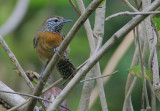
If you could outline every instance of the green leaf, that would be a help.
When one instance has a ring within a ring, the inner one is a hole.
[[[33,79],[32,83],[36,85],[38,84],[38,81],[35,79]]]
[[[154,17],[152,20],[156,25],[156,26],[159,32],[160,28],[160,18],[158,18]]]
[[[128,72],[129,73],[134,76],[139,77],[137,78],[142,78],[142,73],[141,66],[133,66],[132,68],[127,70]],[[145,69],[144,68],[144,73],[145,79],[153,81],[152,80],[151,75],[149,70]]]
[[[99,6],[97,7],[100,8],[105,4],[105,0],[103,0]]]
[[[32,83],[36,85],[38,84],[38,81],[35,79],[34,80],[33,78]],[[51,85],[48,83],[46,83],[46,87],[49,87]]]

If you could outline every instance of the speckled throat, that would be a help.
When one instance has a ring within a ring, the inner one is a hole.
[[[58,25],[53,25],[52,22],[48,22],[45,27],[44,32],[47,31],[55,32],[56,33],[60,34],[63,26],[63,23],[62,23]]]

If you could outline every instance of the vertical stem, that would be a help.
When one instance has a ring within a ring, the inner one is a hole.
[[[148,97],[146,85],[146,81],[144,75],[144,69],[143,64],[142,53],[140,45],[140,41],[139,37],[137,37],[138,43],[139,52],[140,58],[140,62],[142,74],[143,82],[143,86],[144,90],[143,88],[144,93],[147,106],[147,108],[150,108]],[[137,30],[137,35],[139,35],[138,32],[138,27]]]
[[[87,81],[86,83],[85,81],[83,88],[81,97],[78,110],[81,111],[88,110],[88,107],[90,99],[91,91],[92,93],[93,85],[94,81]],[[93,34],[89,20],[87,20],[84,25],[86,30],[90,46],[91,54],[91,55],[96,52],[95,47],[96,49],[96,45],[98,41],[95,42],[94,39]],[[102,109],[107,110],[109,109],[107,109],[107,105],[106,103],[104,90],[102,81],[103,80],[99,79],[97,81],[99,84],[99,88],[100,92],[99,90],[101,97],[100,97],[101,99],[99,100],[104,101],[100,103],[103,103],[102,108]],[[91,70],[88,74],[87,73],[86,79],[91,78],[94,76],[99,75],[101,75],[99,63],[97,63]],[[77,2],[81,12],[82,13],[84,12],[85,8],[84,4],[82,0],[77,0]],[[104,30],[104,27],[99,27],[100,29],[98,30]],[[102,14],[102,16],[105,16],[105,13],[100,13]],[[102,24],[104,24],[104,17],[103,18],[102,22],[103,22]],[[103,8],[104,12],[105,12],[105,8]],[[103,35],[104,31],[103,33],[100,34]],[[101,25],[103,26],[105,25]],[[102,38],[101,36],[100,38]]]
[[[151,16],[147,17],[144,21],[146,29],[146,36],[148,40],[150,53],[148,61],[148,66],[153,79],[153,87],[156,95],[159,101],[160,101],[160,90],[159,75],[159,68],[157,55],[156,48],[157,41],[157,37],[154,30],[153,30],[150,17]],[[149,6],[150,6],[151,2],[151,0],[142,0],[142,6],[145,8]]]
[[[134,32],[130,31],[132,32],[128,32],[130,33],[126,35],[126,36],[118,47],[115,51],[112,56],[109,60],[105,67],[103,72],[102,75],[105,74],[112,73],[115,69],[117,65],[120,61],[123,56],[129,48],[131,45],[133,41],[133,35],[132,33]],[[94,104],[95,102],[98,97],[98,91],[99,89],[97,84],[92,92],[91,97],[91,101],[89,107],[90,109]],[[106,85],[112,76],[107,77],[102,79],[103,84],[104,84]]]
[[[92,91],[93,87],[94,80],[90,81],[86,81],[84,84],[82,91],[81,98],[79,104],[78,110],[80,111],[84,111],[88,110],[89,103],[90,99],[90,95]],[[85,28],[89,42],[90,50],[90,54],[91,56],[94,52],[95,46],[93,34],[89,20],[90,19],[87,19],[84,25],[85,27]],[[82,14],[85,10],[85,7],[83,1],[81,0],[77,0],[77,3],[79,8]],[[91,78],[95,76],[95,70],[94,72],[95,67],[93,67],[88,73],[85,78],[86,79]]]
[[[96,34],[97,38],[93,39],[95,40],[96,47],[96,51],[94,52],[98,51],[101,46],[101,44],[103,39],[104,33],[104,27],[105,17],[106,1],[104,1],[102,5],[101,3],[101,7],[96,9],[95,18],[94,33]],[[97,79],[97,84],[99,88],[99,92],[100,100],[102,108],[103,111],[108,111],[108,107],[107,105],[105,93],[103,85],[103,83],[102,79]],[[95,69],[97,76],[100,76],[101,75],[100,66],[98,62],[95,67]]]
[[[152,85],[150,81],[147,80],[147,84],[150,92],[151,94],[151,109],[152,111],[156,111],[156,99],[154,90]]]
[[[137,85],[135,84],[137,83],[132,81],[135,79],[135,82],[137,79],[138,78],[131,75],[129,73],[128,76],[125,88],[125,100],[123,104],[123,111],[127,110],[127,109],[132,111],[133,109],[133,107],[131,101],[131,92],[130,95],[127,99],[127,97],[128,93],[129,95],[129,90],[132,84],[133,85]],[[135,50],[131,64],[130,68],[131,66],[131,68],[136,65],[138,64],[138,55],[139,57],[138,45],[137,44],[134,46],[136,46]],[[145,36],[142,36],[143,34],[143,30],[144,32],[143,27],[143,23],[141,23],[141,27],[142,27],[140,32],[141,32],[139,36],[141,36],[141,43],[142,45],[144,43],[143,38]],[[136,33],[135,32],[137,31],[134,31],[134,39],[136,39]],[[136,43],[138,42],[134,42]],[[127,106],[129,107],[126,107]]]
[[[129,88],[126,94],[125,93],[125,98],[123,106],[123,111],[126,111],[128,109],[126,108],[131,109],[128,111],[132,110],[130,111],[133,111],[133,107],[132,109],[127,107],[131,107],[127,105],[129,104],[127,103],[131,102],[130,96],[131,98],[130,94],[131,95],[135,86],[137,79],[136,77],[135,77],[132,82],[132,83]]]

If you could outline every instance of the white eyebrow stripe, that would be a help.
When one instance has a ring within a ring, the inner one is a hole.
[[[57,19],[56,17],[52,18],[49,18],[48,21],[51,21]]]

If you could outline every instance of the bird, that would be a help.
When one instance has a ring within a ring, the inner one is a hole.
[[[44,67],[41,72],[40,77],[40,79],[43,83],[42,76],[42,75],[46,67],[54,54],[55,53],[56,53],[60,56],[60,58],[57,63],[56,66],[57,69],[61,75],[63,79],[67,79],[71,77],[72,76],[73,78],[73,74],[76,70],[76,68],[75,66],[67,56],[68,54],[68,50],[67,50],[63,53],[65,54],[59,55],[58,50],[58,49],[60,46],[65,37],[61,31],[64,24],[72,21],[73,20],[65,19],[60,16],[53,16],[48,18],[43,22],[43,23],[41,27],[37,33],[33,40],[33,45],[37,54],[42,62],[44,63],[46,62],[45,66]]]

